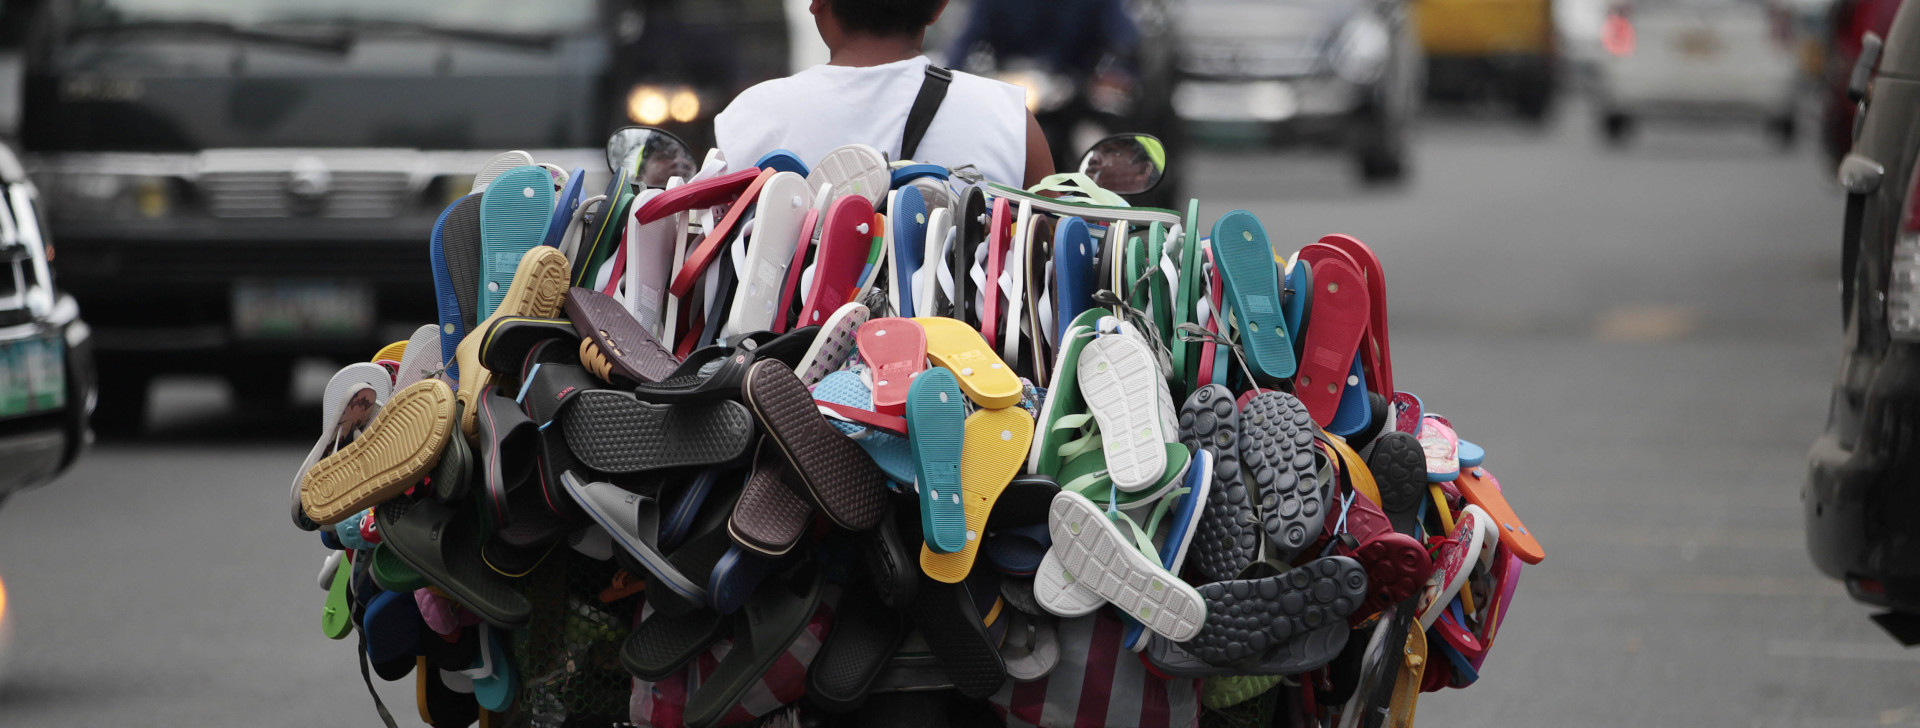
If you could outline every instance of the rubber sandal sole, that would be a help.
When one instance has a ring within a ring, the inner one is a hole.
[[[1287,560],[1312,543],[1322,531],[1327,510],[1322,487],[1315,476],[1314,425],[1305,407],[1292,395],[1282,392],[1262,392],[1250,400],[1240,413],[1240,465],[1251,488],[1269,545],[1279,552],[1281,560]]]
[[[1283,659],[1295,664],[1331,662],[1344,644],[1330,646],[1314,637],[1321,628],[1332,625],[1346,632],[1345,618],[1359,606],[1368,589],[1365,571],[1361,564],[1347,557],[1333,556],[1315,560],[1279,575],[1255,579],[1214,582],[1197,588],[1206,602],[1207,614],[1205,626],[1194,639],[1185,643],[1186,648],[1208,663],[1230,667],[1252,659],[1268,664]]]
[[[936,365],[948,369],[956,376],[960,389],[982,409],[1001,409],[1018,405],[1023,397],[1022,385],[1009,366],[991,350],[979,331],[954,318],[916,318],[926,335],[928,358]]]
[[[741,546],[768,556],[780,556],[788,553],[806,532],[813,519],[814,506],[791,486],[788,479],[788,467],[776,444],[763,437],[755,453],[753,469],[728,520],[728,530],[733,540]]]
[[[790,172],[776,172],[761,188],[755,208],[753,230],[747,244],[744,270],[740,272],[741,285],[733,299],[724,333],[741,333],[772,329],[775,318],[785,313],[777,308],[788,268],[801,237],[812,232],[801,228],[810,210],[811,191],[803,176]]]
[[[433,500],[415,501],[398,499],[381,505],[375,512],[385,543],[426,579],[493,626],[508,629],[525,624],[533,608],[526,597],[485,565],[480,558],[480,546],[470,524],[462,520],[453,508]]]
[[[1212,384],[1199,388],[1180,409],[1181,443],[1194,450],[1206,450],[1213,458],[1213,483],[1191,547],[1197,568],[1210,581],[1223,581],[1238,577],[1257,557],[1264,530],[1243,481],[1239,455],[1238,413],[1232,393],[1223,386]]]
[[[920,556],[920,566],[927,575],[938,581],[956,583],[964,580],[973,569],[980,543],[986,532],[986,521],[1000,495],[1022,467],[1034,423],[1024,410],[1012,408],[1001,410],[978,410],[965,419],[963,455],[959,465],[959,498],[964,514],[964,540],[961,549],[947,553],[937,553],[929,546],[923,546]]]
[[[603,381],[614,382],[616,376],[634,382],[657,382],[670,376],[681,362],[646,330],[622,304],[611,296],[586,288],[574,287],[567,292],[563,309],[580,335],[580,363]]]
[[[966,508],[962,502],[965,430],[968,419],[962,392],[952,371],[936,367],[919,377],[911,385],[905,408],[916,476],[914,482],[919,495],[921,528],[926,548],[939,553],[954,553],[966,548]]]
[[[1159,413],[1155,380],[1158,376],[1153,354],[1144,341],[1127,334],[1101,335],[1085,345],[1077,363],[1078,386],[1088,409],[1100,426],[1107,469],[1115,488],[1128,493],[1143,490],[1159,484],[1167,467],[1165,421]]]
[[[1099,508],[1079,493],[1064,491],[1054,498],[1048,525],[1055,543],[1052,553],[1060,554],[1059,565],[1092,591],[1155,632],[1177,641],[1191,640],[1200,630],[1207,611],[1198,592],[1135,549]]]
[[[802,382],[810,387],[816,385],[829,374],[842,368],[857,348],[857,331],[871,318],[868,307],[860,303],[847,303],[839,308],[821,325],[818,333],[795,371],[801,373]]]
[[[742,388],[748,408],[783,452],[809,498],[835,525],[858,532],[875,528],[887,506],[885,476],[864,450],[834,429],[818,411],[808,390],[786,365],[776,360],[761,360],[747,371]]]
[[[527,252],[543,242],[554,210],[552,180],[546,169],[536,166],[523,166],[506,171],[493,181],[482,194],[480,209],[480,228],[482,244],[482,270],[477,316],[483,320],[491,316],[505,299],[515,280],[518,264]]]
[[[306,515],[319,525],[329,525],[389,499],[418,482],[438,461],[454,424],[454,399],[451,391],[439,380],[425,380],[395,394],[358,439],[321,461],[305,475],[301,485],[301,503]]]
[[[509,288],[492,315],[469,331],[456,348],[455,359],[460,369],[456,398],[463,406],[460,430],[470,438],[476,435],[477,398],[491,384],[492,374],[482,363],[480,351],[495,320],[511,317],[549,319],[560,313],[568,286],[568,266],[565,256],[556,249],[537,245],[521,257],[512,279],[519,284]]]
[[[623,642],[619,655],[622,666],[634,677],[646,682],[658,682],[674,674],[704,652],[725,633],[729,620],[717,613],[709,610],[698,610],[690,614],[675,616],[654,612],[640,621]]]
[[[1522,561],[1529,564],[1539,564],[1544,558],[1544,551],[1536,539],[1513,511],[1497,481],[1489,471],[1480,467],[1465,467],[1455,482],[1467,502],[1480,508],[1496,525],[1500,543]]]
[[[1417,439],[1410,434],[1395,431],[1384,434],[1374,441],[1366,464],[1373,477],[1382,499],[1381,508],[1393,524],[1395,531],[1410,536],[1417,533],[1419,506],[1427,495],[1426,464],[1424,453]]]
[[[1285,380],[1294,377],[1297,367],[1289,334],[1285,329],[1280,287],[1270,242],[1263,227],[1255,216],[1243,210],[1234,210],[1216,220],[1211,238],[1215,261],[1226,286],[1226,299],[1242,335],[1241,339],[1251,368],[1263,376],[1275,380]]]
[[[897,416],[903,414],[908,393],[914,378],[926,369],[926,336],[920,325],[907,318],[889,317],[869,320],[857,329],[856,340],[862,360],[867,364],[872,381],[872,409],[878,413]]]
[[[905,641],[909,631],[907,620],[900,612],[888,608],[869,591],[850,594],[835,617],[834,627],[807,668],[806,682],[807,694],[812,703],[831,713],[842,714],[851,712],[864,703],[872,686],[887,666],[889,660]]]
[[[956,690],[963,696],[977,700],[986,698],[998,692],[1008,679],[1004,663],[966,586],[961,584],[950,584],[923,577],[911,610],[912,619]]]
[[[728,462],[744,455],[752,443],[753,419],[744,406],[728,400],[667,405],[644,402],[629,393],[607,390],[592,390],[579,393],[560,415],[560,423],[568,448],[588,467],[610,474],[629,474],[676,467],[713,465]]]

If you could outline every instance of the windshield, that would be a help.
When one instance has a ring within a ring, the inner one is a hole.
[[[304,0],[296,3],[283,0],[72,0],[71,21],[75,27],[104,27],[134,23],[193,21],[222,23],[241,27],[280,24],[354,22],[415,24],[438,28],[482,30],[496,32],[541,33],[579,29],[595,21],[596,0],[456,0]]]

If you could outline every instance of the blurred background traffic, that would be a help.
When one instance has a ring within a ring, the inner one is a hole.
[[[1255,210],[1287,250],[1330,232],[1350,232],[1382,252],[1401,360],[1425,360],[1422,396],[1440,411],[1494,425],[1484,444],[1557,562],[1529,580],[1528,612],[1514,614],[1496,679],[1470,698],[1421,705],[1434,723],[1556,724],[1887,725],[1920,724],[1920,662],[1876,631],[1842,588],[1808,564],[1798,494],[1832,380],[1844,191],[1833,179],[1855,133],[1862,35],[1889,32],[1897,0],[952,0],[926,45],[936,62],[1021,85],[1062,166],[1113,131],[1151,132],[1166,143],[1170,176],[1139,205]],[[328,373],[435,319],[426,242],[435,219],[493,153],[513,148],[606,182],[601,148],[611,130],[634,123],[671,130],[700,152],[712,144],[711,118],[746,86],[827,60],[802,0],[7,0],[0,16],[0,500],[71,473],[0,508],[0,706],[0,723],[65,725],[96,717],[160,724],[327,723],[329,705],[365,699],[341,649],[309,639],[309,594],[287,582],[312,552],[286,538],[284,488]]]

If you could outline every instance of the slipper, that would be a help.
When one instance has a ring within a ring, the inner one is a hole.
[[[699,610],[683,615],[670,615],[648,610],[623,642],[620,654],[621,665],[634,677],[647,682],[658,682],[672,676],[696,658],[706,653],[709,647],[725,635],[732,621],[711,610]]]
[[[687,601],[704,604],[708,597],[704,582],[688,577],[660,552],[657,546],[659,512],[657,501],[604,482],[589,483],[570,471],[562,475],[562,482],[567,491],[583,510],[653,577],[655,589],[671,590]]]
[[[658,340],[667,335],[666,326],[668,315],[667,289],[674,271],[676,246],[684,246],[687,215],[676,214],[648,223],[631,220],[625,224],[625,264],[622,273],[627,309],[647,332]],[[633,205],[642,208],[666,191],[649,189],[642,192]]]
[[[755,207],[752,232],[747,241],[743,267],[738,273],[740,286],[733,298],[723,335],[772,329],[775,320],[783,311],[778,306],[791,261],[802,235],[810,237],[811,228],[803,229],[805,220],[811,210],[811,189],[801,175],[790,172],[777,172],[763,185]]]
[[[668,378],[655,383],[636,383],[632,391],[641,400],[657,404],[675,404],[737,399],[740,393],[740,384],[747,370],[758,357],[758,343],[749,336],[732,348],[722,345],[703,347],[690,353]]]
[[[1115,489],[1106,467],[1103,455],[1097,449],[1077,456],[1061,467],[1059,476],[1062,489],[1080,493],[1104,507],[1110,504],[1117,509],[1144,519],[1149,512],[1169,494],[1181,485],[1193,463],[1193,451],[1180,443],[1164,443],[1159,446],[1165,455],[1167,465],[1152,485],[1141,490],[1128,492]]]
[[[1456,456],[1462,468],[1470,468],[1477,467],[1483,464],[1485,459],[1485,450],[1479,446],[1463,439],[1457,439],[1457,451]]]
[[[795,566],[801,559],[802,554],[794,554],[784,558],[766,555],[735,545],[727,550],[715,564],[707,582],[707,589],[713,610],[726,616],[738,612],[763,583],[774,574],[783,572]]]
[[[849,144],[834,149],[814,163],[807,179],[810,188],[817,189],[823,184],[831,185],[836,196],[854,195],[863,197],[871,207],[878,206],[892,187],[892,172],[885,155],[873,147],[865,144]]]
[[[1488,520],[1487,514],[1477,506],[1470,504],[1462,509],[1455,521],[1453,530],[1439,546],[1434,555],[1434,567],[1418,600],[1418,615],[1422,629],[1431,628],[1441,614],[1460,592],[1485,542],[1489,530],[1482,527],[1482,523]]]
[[[479,219],[481,195],[470,194],[453,203],[437,219],[430,239],[431,257],[439,322],[441,329],[441,361],[453,368],[455,348],[477,319],[481,263],[481,241]],[[458,377],[457,371],[450,371],[450,376]]]
[[[890,659],[906,640],[910,627],[904,614],[885,605],[873,594],[871,585],[856,583],[835,616],[834,625],[807,669],[807,695],[811,702],[829,713],[842,714],[852,712],[861,706]]]
[[[369,660],[374,675],[387,682],[393,682],[404,678],[411,674],[419,659],[416,655],[402,654],[383,662],[373,662]]]
[[[728,520],[728,531],[736,543],[766,556],[775,557],[788,553],[807,532],[813,521],[814,506],[791,485],[788,465],[776,445],[763,436],[755,452],[752,471]]]
[[[776,333],[783,332],[796,319],[805,294],[796,295],[816,247],[817,234],[821,229],[819,224],[823,218],[829,190],[821,189],[814,197],[814,206],[807,211],[803,218],[798,239],[784,276],[770,329]]]
[[[1054,498],[1049,525],[1056,546],[1050,553],[1060,553],[1059,564],[1067,574],[1077,575],[1079,582],[1155,632],[1180,642],[1190,640],[1200,631],[1206,610],[1199,593],[1133,546],[1100,508],[1078,493],[1063,491]]]
[[[1418,438],[1426,457],[1427,480],[1432,484],[1453,481],[1458,478],[1461,466],[1458,457],[1458,438],[1445,418],[1430,414],[1424,416]]]
[[[746,403],[767,434],[781,448],[808,498],[838,526],[852,531],[868,530],[877,525],[887,504],[885,476],[861,448],[829,426],[827,420],[819,414],[807,389],[785,364],[772,360],[761,360],[748,371],[742,387]]]
[[[822,600],[823,580],[817,570],[808,568],[787,576],[754,596],[735,619],[731,648],[686,700],[685,719],[687,728],[708,728],[714,726],[760,682],[761,678],[778,661],[787,656],[789,648],[807,628]]]
[[[935,314],[968,323],[978,322],[980,312],[974,309],[976,293],[971,276],[976,249],[987,241],[991,221],[987,199],[981,188],[970,186],[963,192],[956,226],[958,233],[955,242],[949,247],[946,273],[952,288],[947,308],[936,308]]]
[[[1331,422],[1338,408],[1349,371],[1367,329],[1369,310],[1368,292],[1361,272],[1347,259],[1338,255],[1310,260],[1304,248],[1299,264],[1311,264],[1314,300],[1313,319],[1304,336],[1302,364],[1295,378],[1296,393],[1316,422],[1324,424]]]
[[[909,438],[915,470],[914,484],[919,495],[921,528],[926,548],[942,553],[959,552],[966,546],[966,509],[961,500],[965,424],[968,419],[960,388],[952,372],[944,367],[929,370],[913,382],[906,404]]]
[[[1051,383],[1049,367],[1054,358],[1058,319],[1053,307],[1052,277],[1050,273],[1057,225],[1055,218],[1044,214],[1030,217],[1030,230],[1023,242],[1023,281],[1025,317],[1021,323],[1022,335],[1019,341],[1022,347],[1018,354],[1025,371],[1030,371],[1038,388],[1049,388]]]
[[[808,175],[808,168],[795,152],[784,149],[776,149],[763,155],[753,166],[764,169],[774,169],[784,172],[792,172],[802,177]]]
[[[917,628],[957,691],[964,697],[980,700],[999,692],[1007,677],[1005,666],[966,584],[950,584],[923,577],[912,606],[911,616]]]
[[[938,279],[939,272],[946,264],[946,250],[957,238],[957,229],[954,223],[954,211],[944,204],[925,204],[929,209],[919,267],[912,272],[910,280],[914,297],[913,311],[918,315],[943,316],[951,313],[951,304],[946,301]]]
[[[491,390],[479,401],[482,411],[479,417],[479,457],[484,475],[486,500],[494,527],[504,529],[513,525],[520,514],[535,517],[545,515],[552,522],[552,511],[538,501],[546,497],[538,483],[537,461],[540,451],[538,424],[528,418],[517,402]]]
[[[565,319],[518,317],[495,318],[486,329],[478,334],[481,338],[477,360],[491,372],[499,372],[511,375],[521,374],[530,369],[533,362],[529,356],[534,349],[551,340],[568,350],[579,350],[579,335],[573,324]]]
[[[650,572],[664,581],[697,585],[703,589],[709,583],[716,565],[735,544],[728,531],[728,521],[737,504],[738,496],[736,492],[706,508],[700,513],[691,535],[673,551],[666,553],[666,563],[644,568],[636,561],[628,569],[631,573]],[[645,592],[646,603],[654,609],[670,615],[681,615],[711,608],[711,595],[695,599],[690,596],[693,592],[667,588],[648,588]],[[623,550],[617,557],[627,559],[633,555]],[[642,519],[652,517],[642,511]],[[641,534],[653,533],[642,530]]]
[[[994,530],[1046,524],[1053,498],[1060,490],[1055,479],[1049,476],[1025,474],[1015,476],[1002,493],[988,517],[986,524],[989,530]]]
[[[1394,414],[1394,424],[1395,430],[1417,436],[1423,432],[1424,408],[1423,403],[1419,397],[1410,393],[1396,391],[1393,395],[1392,405]]]
[[[723,215],[709,227],[701,241],[687,253],[669,285],[669,294],[684,299],[691,293],[694,285],[708,270],[709,266],[719,257],[725,245],[739,233],[742,219],[749,211],[755,209],[757,200],[768,181],[778,174],[774,169],[757,170],[747,186],[734,197]],[[691,190],[700,183],[690,183],[657,198],[656,202],[676,192],[691,196],[698,194],[700,190]],[[672,205],[685,204],[686,200],[669,200]],[[648,221],[644,217],[636,216],[636,220]]]
[[[1513,511],[1494,476],[1485,467],[1464,468],[1455,482],[1466,502],[1480,509],[1494,526],[1501,545],[1511,551],[1515,557],[1528,564],[1538,564],[1544,559],[1543,548]]]
[[[1406,605],[1396,605],[1391,611],[1384,613],[1376,624],[1355,634],[1363,639],[1350,640],[1340,657],[1328,671],[1338,676],[1337,668],[1346,668],[1345,675],[1331,681],[1336,689],[1321,696],[1326,704],[1341,704],[1341,728],[1360,728],[1368,706],[1387,706],[1403,659],[1404,644],[1412,628],[1411,609]]]
[[[528,165],[506,171],[493,181],[482,195],[480,210],[482,266],[477,317],[482,320],[491,317],[505,299],[514,282],[518,264],[527,253],[543,241],[554,211],[554,194],[549,173],[542,167]]]
[[[567,286],[567,261],[557,249],[536,245],[521,257],[509,283],[518,282],[503,289],[504,295],[488,317],[471,329],[456,349],[455,358],[460,370],[456,398],[463,406],[463,417],[460,423],[461,432],[470,438],[477,433],[477,401],[480,394],[491,384],[492,372],[481,363],[480,351],[487,336],[474,333],[489,331],[497,319],[513,317],[551,319],[560,313]]]
[[[383,368],[376,364],[357,362],[342,368],[331,377],[322,395],[322,432],[302,463],[291,485],[291,515],[294,523],[304,530],[313,531],[319,526],[309,519],[301,505],[301,486],[310,471],[325,457],[337,450],[340,443],[347,443],[371,421],[391,395],[391,379]]]
[[[1035,595],[1035,582],[1030,576],[1024,577],[1011,574],[1000,580],[1000,596],[1008,608],[1031,616],[1045,616],[1050,614],[1040,606]]]
[[[808,350],[796,368],[804,384],[810,387],[820,383],[828,374],[840,370],[856,350],[858,330],[869,320],[870,312],[866,305],[856,302],[850,302],[839,307],[820,325],[819,330]]]
[[[484,192],[494,180],[506,172],[516,168],[535,165],[532,155],[524,151],[513,150],[494,155],[480,169],[474,177],[471,190],[472,195]]]
[[[362,620],[368,661],[374,663],[387,663],[405,657],[410,666],[417,653],[423,627],[420,612],[410,591],[383,591],[370,602]]]
[[[350,605],[350,588],[352,564],[343,558],[337,562],[331,579],[328,585],[328,595],[323,606],[321,623],[323,634],[330,639],[337,640],[343,638],[353,630],[352,609]]]
[[[486,625],[480,625],[479,630],[480,655],[473,667],[462,672],[473,680],[473,696],[481,708],[495,712],[503,712],[514,703],[518,690],[515,665],[509,658],[502,641],[504,637]]]
[[[1274,253],[1263,226],[1252,213],[1236,209],[1216,220],[1211,237],[1214,259],[1224,283],[1227,305],[1241,333],[1239,339],[1249,365],[1258,375],[1273,380],[1285,380],[1295,377],[1296,365],[1290,333],[1284,327],[1280,286],[1273,258]]]
[[[957,320],[945,318],[923,318],[914,319],[926,332],[928,356],[933,364],[950,370],[957,378],[959,387],[975,404],[984,409],[1002,409],[1020,404],[1024,392],[1019,380],[1005,363],[993,353],[978,331]]]
[[[1034,422],[1024,409],[1010,408],[999,410],[977,410],[965,419],[962,455],[958,463],[959,477],[957,503],[963,512],[963,538],[958,549],[936,553],[930,545],[923,546],[920,557],[921,568],[935,580],[951,583],[962,581],[972,571],[980,539],[985,532],[987,519],[1002,491],[1022,467]]]
[[[900,516],[898,507],[889,507],[881,523],[872,533],[863,555],[870,582],[882,603],[895,610],[905,610],[912,602],[922,574],[916,561],[918,551],[914,546],[919,542],[918,533],[903,533],[900,522],[912,523],[910,517]],[[894,504],[903,505],[909,502],[904,498],[894,497]]]
[[[1240,412],[1240,461],[1270,546],[1281,561],[1289,561],[1320,535],[1328,508],[1323,495],[1323,485],[1315,476],[1314,425],[1301,401],[1284,392],[1266,391],[1254,396]]]
[[[471,682],[467,681],[468,692],[457,691],[448,685],[447,675],[459,676],[424,664],[425,658],[418,658],[423,664],[416,671],[416,699],[418,715],[422,722],[432,726],[463,727],[472,725],[479,719],[480,709],[471,692]]]
[[[464,640],[475,633],[471,631],[463,631],[465,627],[481,624],[480,618],[429,586],[414,591],[413,595],[423,620],[430,630],[443,637],[458,635]],[[449,669],[467,669],[476,650]]]
[[[1318,244],[1331,246],[1344,252],[1358,265],[1365,278],[1370,298],[1367,338],[1361,352],[1366,368],[1367,377],[1376,384],[1381,391],[1394,392],[1384,271],[1379,258],[1367,245],[1355,238],[1344,234],[1330,234],[1319,239]]]
[[[409,594],[427,586],[427,581],[416,571],[384,544],[379,544],[372,549],[370,572],[375,582],[380,588],[389,592],[399,592]]]
[[[644,225],[683,212],[706,210],[722,206],[741,198],[766,169],[755,166],[734,172],[689,182],[670,189],[633,212],[634,221]]]
[[[1046,612],[1062,618],[1076,618],[1091,614],[1106,604],[1107,600],[1083,585],[1076,574],[1068,570],[1063,564],[1063,552],[1058,549],[1049,549],[1034,574],[1034,595],[1036,603]]]
[[[1167,510],[1163,512],[1157,506],[1146,530],[1157,538],[1156,547],[1163,556],[1163,565],[1171,574],[1180,574],[1183,570],[1201,519],[1204,514],[1215,479],[1213,458],[1210,452],[1195,451],[1191,465],[1183,476],[1184,494],[1169,497]],[[1161,533],[1154,521],[1162,519],[1166,525],[1165,533]]]
[[[1370,392],[1360,357],[1356,355],[1350,367],[1335,413],[1325,427],[1328,432],[1348,438],[1350,443],[1358,438],[1354,437],[1372,425],[1372,409]]]
[[[1103,308],[1089,308],[1080,313],[1061,329],[1061,339],[1053,363],[1054,369],[1048,394],[1042,401],[1035,428],[1035,438],[1029,450],[1027,468],[1030,473],[1055,477],[1060,475],[1063,462],[1079,454],[1079,449],[1068,444],[1080,438],[1089,419],[1079,385],[1078,363],[1087,343],[1093,340],[1093,325],[1103,317],[1112,316],[1110,310]]]
[[[999,347],[1003,359],[1023,372],[1032,370],[1022,367],[1022,330],[1028,320],[1026,308],[1028,285],[1026,281],[1029,253],[1034,235],[1039,226],[1035,225],[1031,203],[1023,200],[1016,209],[1001,267],[1001,287],[1006,295],[1006,305],[1003,310]],[[1037,330],[1031,333],[1038,337]]]
[[[1358,432],[1344,437],[1350,446],[1358,450],[1369,448],[1383,432],[1391,431],[1392,410],[1390,400],[1381,393],[1370,390],[1366,392],[1369,424]]]
[[[399,360],[398,370],[393,380],[393,389],[398,390],[439,373],[443,368],[440,328],[432,323],[418,327],[405,345],[404,351]]]
[[[576,214],[586,196],[582,191],[586,175],[584,168],[575,168],[567,177],[554,199],[555,206],[541,244],[558,248],[562,241],[571,220]]]
[[[674,467],[714,465],[731,461],[745,454],[752,441],[754,428],[747,408],[731,400],[666,405],[644,402],[633,394],[610,390],[594,390],[578,393],[558,418],[568,446],[585,466],[610,474],[627,474]]]
[[[1426,461],[1420,442],[1410,434],[1396,431],[1383,434],[1371,444],[1367,460],[1367,466],[1381,495],[1381,508],[1399,533],[1417,537],[1420,507],[1427,495]]]
[[[1337,440],[1329,440],[1340,462],[1339,469],[1348,486],[1345,496],[1332,506],[1335,512],[1328,515],[1326,531],[1333,540],[1332,553],[1354,558],[1366,567],[1369,587],[1367,597],[1353,616],[1356,622],[1417,594],[1435,566],[1424,547],[1412,537],[1396,531],[1376,500],[1379,492],[1370,472],[1355,453]]]
[[[812,267],[806,275],[811,275],[810,283],[803,280],[802,285],[807,288],[797,325],[822,324],[827,316],[849,302],[855,302],[861,276],[867,265],[872,242],[874,212],[863,196],[849,195],[836,199],[827,210]]]
[[[300,485],[301,505],[307,516],[320,525],[329,525],[395,496],[416,483],[437,463],[453,427],[454,403],[453,393],[438,379],[421,381],[394,395],[358,439],[326,458],[307,471]]]
[[[983,306],[980,316],[979,331],[991,349],[997,348],[1005,309],[1002,302],[1007,292],[1001,282],[1008,249],[1011,245],[1015,211],[1007,198],[995,198],[992,203],[985,252],[987,256],[982,294]]]
[[[1060,648],[1052,619],[1015,612],[1009,616],[1007,640],[999,649],[1009,677],[1017,681],[1027,682],[1044,678],[1060,663]]]
[[[907,186],[890,195],[888,214],[893,224],[888,229],[893,279],[888,287],[889,299],[896,316],[910,319],[915,315],[916,293],[914,276],[924,264],[930,211],[919,188]]]
[[[981,553],[1002,573],[1013,575],[1032,575],[1037,571],[1052,543],[1051,536],[1045,523],[1027,525],[990,531],[980,548]]]
[[[612,296],[585,288],[574,287],[567,292],[564,307],[567,316],[581,336],[580,363],[602,380],[614,384],[616,375],[627,382],[656,382],[669,377],[680,362],[644,328],[622,304]]]
[[[1109,333],[1099,335],[1085,346],[1077,363],[1078,387],[1101,432],[1106,466],[1115,488],[1124,492],[1140,491],[1158,483],[1167,469],[1165,420],[1160,414],[1154,395],[1158,373],[1153,352],[1137,335]]]
[[[323,566],[318,575],[317,582],[322,591],[330,591],[335,576],[339,571],[339,566],[345,559],[345,552],[340,550],[329,550],[323,561]]]
[[[1252,659],[1270,663],[1276,656],[1298,664],[1325,664],[1339,654],[1344,638],[1328,652],[1329,642],[1313,638],[1322,627],[1332,624],[1345,628],[1343,620],[1357,608],[1367,591],[1366,573],[1361,564],[1347,557],[1333,556],[1315,560],[1279,575],[1255,579],[1214,582],[1198,587],[1207,608],[1205,626],[1184,647],[1211,665],[1232,666]]]
[[[1190,199],[1181,227],[1185,231],[1180,244],[1178,260],[1178,279],[1174,293],[1174,326],[1186,323],[1201,324],[1199,308],[1206,286],[1202,264],[1202,250],[1208,246],[1200,238],[1198,199]],[[1198,343],[1175,340],[1170,343],[1173,374],[1184,382],[1192,383],[1196,380],[1199,352]],[[1297,327],[1289,326],[1288,331],[1300,331]]]
[[[736,485],[740,482],[735,479],[740,471],[727,465],[699,470],[680,491],[679,496],[664,515],[659,531],[658,542],[662,549],[671,550],[677,548],[687,536],[702,508],[722,479]]]
[[[851,371],[838,371],[829,375],[813,388],[812,395],[831,425],[860,444],[892,482],[910,483],[915,481],[914,458],[906,432],[905,418],[885,417],[871,411],[871,394],[861,376]]]
[[[459,517],[453,508],[433,500],[413,501],[398,499],[381,505],[374,511],[386,545],[431,583],[454,597],[488,623],[508,630],[526,622],[532,609],[528,599],[509,583],[486,567],[480,559],[480,539],[469,519]]]
[[[1258,558],[1264,527],[1243,480],[1239,454],[1239,416],[1231,392],[1219,384],[1211,384],[1197,389],[1180,410],[1180,431],[1183,444],[1197,452],[1204,451],[1211,459],[1214,482],[1209,490],[1204,511],[1195,528],[1194,551],[1197,557],[1197,568],[1207,581],[1223,581],[1235,578]]]
[[[868,367],[873,382],[872,407],[874,411],[889,415],[903,415],[911,381],[926,368],[927,338],[920,325],[911,319],[890,317],[869,320],[858,328],[856,339],[862,359]]]
[[[1311,265],[1296,260],[1289,268],[1285,280],[1284,302],[1282,306],[1283,316],[1289,332],[1297,332],[1292,341],[1297,360],[1304,355],[1305,334],[1311,322],[1314,289]]]

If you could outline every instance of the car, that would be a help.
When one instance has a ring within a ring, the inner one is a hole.
[[[1920,6],[1906,5],[1894,16],[1882,55],[1877,37],[1867,39],[1850,85],[1853,98],[1863,103],[1864,117],[1851,150],[1839,166],[1838,177],[1847,197],[1841,232],[1843,348],[1824,429],[1809,449],[1807,479],[1802,492],[1806,545],[1818,570],[1844,582],[1847,592],[1858,601],[1887,610],[1875,618],[1908,645],[1920,641],[1920,437],[1920,304],[1920,136]],[[1877,60],[1879,73],[1866,82]]]
[[[20,136],[23,162],[50,199],[51,229],[61,241],[67,285],[85,306],[98,334],[102,429],[132,433],[142,426],[148,382],[158,373],[182,371],[224,374],[241,402],[271,407],[288,401],[295,358],[357,359],[435,318],[426,244],[439,213],[472,189],[474,173],[499,151],[526,150],[539,162],[588,171],[587,190],[607,185],[601,143],[613,129],[631,122],[661,127],[703,147],[711,142],[711,117],[742,88],[785,71],[786,29],[780,0],[724,0],[674,4],[593,0],[379,4],[341,0],[256,4],[215,1],[47,0],[28,27]]]
[[[92,334],[74,297],[61,289],[53,264],[56,254],[40,208],[39,193],[10,148],[0,144],[0,504],[20,491],[46,484],[71,467],[93,438],[88,422],[98,397]],[[0,614],[4,614],[4,595],[0,593]]]
[[[1427,96],[1432,99],[1455,100],[1488,95],[1510,100],[1516,113],[1523,119],[1539,122],[1546,117],[1557,90],[1557,37],[1553,3],[1548,0],[1415,0],[1414,11],[1421,46],[1427,60]]]
[[[1398,182],[1408,168],[1407,123],[1419,96],[1423,64],[1404,4],[1393,0],[1189,0],[1178,13],[1179,42],[1173,98],[1174,110],[1194,138],[1251,133],[1271,146],[1320,146],[1342,150],[1353,158],[1362,181],[1372,184]]]
[[[1606,54],[1597,67],[1596,104],[1605,141],[1616,146],[1627,141],[1641,121],[1649,119],[1682,119],[1713,122],[1761,122],[1783,148],[1792,144],[1796,134],[1796,103],[1801,75],[1790,10],[1755,0],[1623,0],[1611,6],[1601,34]]]

